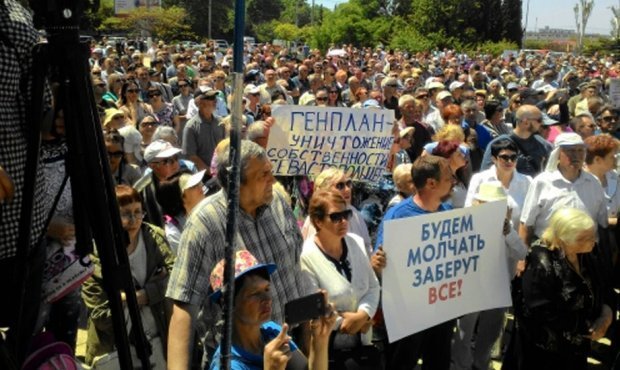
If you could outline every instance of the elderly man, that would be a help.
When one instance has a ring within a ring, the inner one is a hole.
[[[382,248],[384,241],[384,222],[390,220],[425,215],[450,210],[451,206],[443,201],[448,199],[454,184],[453,176],[447,160],[438,156],[429,155],[416,159],[411,170],[413,184],[418,192],[414,195],[405,199],[388,210],[379,228],[376,245],[376,252],[373,258],[373,267],[377,269],[385,266],[385,259],[380,259],[376,256],[383,254]],[[388,345],[386,351],[386,368],[393,370],[409,370],[415,368],[420,356],[424,363],[424,368],[440,370],[450,368],[450,351],[451,341],[455,320],[449,320],[418,333],[406,337]],[[389,255],[384,257],[389,259]]]
[[[278,271],[272,275],[272,319],[277,322],[284,322],[284,304],[309,292],[301,272],[299,261],[303,241],[292,210],[281,195],[273,190],[275,179],[271,172],[272,166],[263,148],[252,142],[243,140],[241,147],[241,182],[239,192],[240,203],[239,216],[239,227],[237,235],[238,247],[247,249],[262,262],[278,264]],[[227,205],[227,192],[223,190],[198,205],[189,218],[181,237],[177,258],[168,286],[167,296],[174,301],[173,312],[170,324],[168,350],[168,370],[188,369],[191,356],[193,321],[197,316],[198,309],[207,301],[210,272],[218,261],[224,258]],[[217,177],[224,190],[228,180],[230,162],[227,147],[218,158]],[[214,315],[215,305],[203,309],[204,315]]]
[[[580,136],[574,133],[561,133],[555,140],[555,148],[551,155],[547,164],[546,171],[535,177],[530,186],[524,202],[519,230],[520,237],[529,245],[535,236],[540,237],[548,225],[548,221],[555,210],[566,207],[579,208],[587,211],[600,226],[607,227],[608,221],[604,191],[598,180],[591,174],[582,170],[586,154],[586,147]]]
[[[141,194],[146,212],[145,221],[163,228],[163,215],[159,204],[156,198],[156,188],[158,183],[179,171],[180,167],[178,156],[182,150],[173,146],[169,142],[162,140],[158,140],[151,143],[145,150],[144,155],[144,159],[151,171],[148,171],[132,186]]]
[[[187,122],[183,132],[183,138],[182,142],[184,155],[189,159],[195,163],[199,170],[209,169],[211,161],[215,148],[219,142],[225,138],[225,129],[219,117],[215,115],[217,91],[213,90],[206,90],[197,94],[196,99],[198,110],[198,114],[194,116]]]
[[[486,149],[488,144],[493,140],[493,136],[489,129],[478,122],[478,105],[473,101],[468,99],[461,102],[461,109],[463,113],[463,121],[461,125],[467,137],[469,130],[474,130],[477,135],[478,145],[482,150]]]
[[[272,102],[272,97],[276,92],[280,93],[286,97],[287,93],[285,89],[281,86],[277,84],[276,73],[273,69],[269,69],[265,71],[265,83],[259,85],[260,93],[260,105],[269,104]]]
[[[516,164],[518,172],[531,176],[535,176],[542,171],[552,149],[552,145],[540,136],[535,134],[540,130],[543,120],[543,116],[540,110],[534,105],[523,105],[517,110],[515,118],[515,126],[511,135],[501,135],[494,139],[490,144],[501,139],[509,138],[516,144],[519,149],[519,156]],[[487,150],[485,151],[481,166],[482,171],[489,168],[493,165],[491,157],[491,145],[488,145]]]
[[[411,160],[413,161],[421,155],[425,145],[432,141],[432,135],[434,134],[434,130],[429,126],[422,122],[416,121],[416,99],[411,95],[406,94],[400,97],[399,102],[399,107],[403,117],[398,122],[399,129],[401,130],[407,127],[413,127],[415,130],[413,136],[413,142],[411,147],[407,151]]]

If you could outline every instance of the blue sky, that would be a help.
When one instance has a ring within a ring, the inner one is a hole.
[[[546,26],[553,28],[576,29],[573,7],[579,0],[530,0],[529,11],[529,16],[527,26],[527,30],[534,30],[536,26],[540,29]],[[609,34],[611,31],[611,21],[613,14],[610,8],[611,6],[620,7],[620,0],[594,0],[594,8],[587,24],[586,33],[596,33]],[[525,22],[527,0],[523,0],[523,22]]]
[[[539,29],[548,26],[552,28],[575,29],[575,23],[573,7],[579,0],[529,0],[529,15],[527,26],[527,30],[534,30],[536,26]],[[610,22],[612,17],[611,6],[620,7],[620,0],[594,0],[595,4],[586,29],[586,33],[595,33],[608,34],[612,31]],[[331,8],[335,5],[340,3],[347,2],[344,0],[315,0],[315,4],[321,4],[326,7]],[[526,8],[528,0],[523,0],[523,22],[525,23]]]

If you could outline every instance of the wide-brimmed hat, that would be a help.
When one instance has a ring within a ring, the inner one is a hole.
[[[248,250],[242,249],[235,252],[235,281],[250,272],[261,269],[265,269],[270,276],[276,269],[278,267],[274,264],[260,264],[257,260]],[[225,260],[221,259],[213,269],[210,276],[210,285],[214,292],[210,297],[213,302],[217,302],[223,294],[221,290],[224,282],[224,270]]]
[[[490,181],[488,182],[481,183],[476,194],[474,195],[474,199],[485,202],[490,202],[500,200],[506,200],[507,196],[506,192],[502,185],[500,181]]]

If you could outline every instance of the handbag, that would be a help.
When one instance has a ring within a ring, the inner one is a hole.
[[[153,338],[149,338],[149,343],[151,347],[152,351],[150,358],[151,370],[166,370],[166,361],[163,352],[163,346],[161,338],[158,336]],[[117,350],[109,353],[95,358],[91,370],[118,370],[120,365]],[[133,368],[137,370],[142,369],[141,362],[134,347],[135,346],[130,346],[130,350]]]
[[[346,369],[376,369],[380,368],[381,360],[381,352],[374,344],[364,345],[361,339],[361,333],[350,335],[335,331],[331,333],[329,349],[329,368]]]

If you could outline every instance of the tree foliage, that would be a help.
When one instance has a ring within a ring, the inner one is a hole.
[[[267,42],[276,39],[307,42],[313,47],[324,49],[333,44],[350,44],[361,46],[382,44],[387,46],[415,51],[443,48],[494,50],[509,45],[520,44],[523,33],[521,24],[522,0],[349,0],[332,9],[317,5],[312,9],[309,0],[246,0],[246,27],[243,34],[257,37],[258,42]],[[129,28],[146,29],[161,37],[172,39],[179,39],[190,31],[205,37],[208,32],[208,0],[161,0],[166,12],[179,7],[186,9],[185,22],[179,21],[178,17],[167,18],[162,15],[156,16],[165,20],[165,25],[139,13],[126,20],[110,16],[110,6],[96,14],[90,21],[95,27],[112,29]],[[212,0],[212,37],[231,40],[233,35],[234,0]],[[111,4],[113,0],[101,0]],[[172,29],[165,31],[164,25]],[[315,24],[311,24],[312,14]]]

